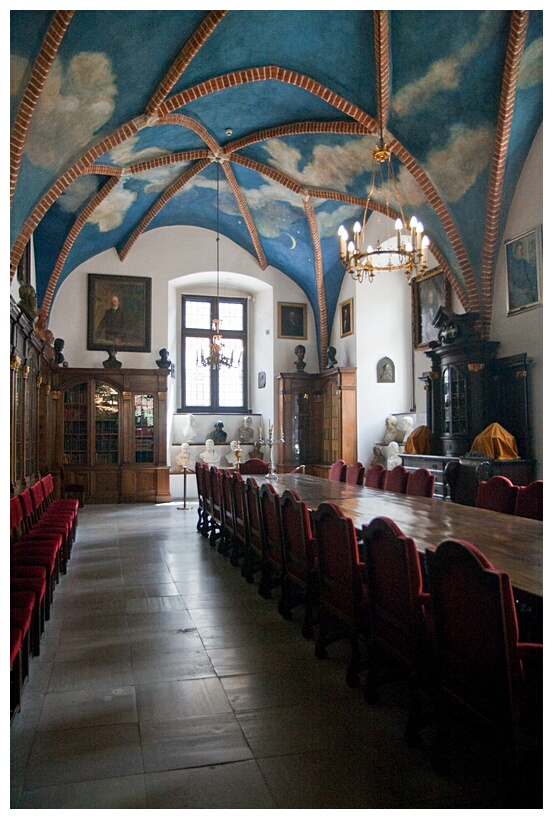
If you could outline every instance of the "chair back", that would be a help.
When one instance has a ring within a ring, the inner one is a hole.
[[[232,470],[231,487],[233,500],[235,536],[241,545],[245,544],[246,532],[246,499],[245,492],[246,484],[240,472]]]
[[[360,560],[354,524],[350,517],[345,516],[338,506],[331,502],[322,502],[312,516],[313,531],[317,553],[319,584],[321,600],[326,611],[342,620],[352,628],[360,619],[360,610],[363,603],[363,567]]]
[[[407,485],[407,482],[409,474],[407,469],[401,465],[398,465],[391,470],[386,472],[384,487],[386,491],[390,491],[405,494]]]
[[[260,507],[261,512],[263,547],[263,554],[264,560],[269,562],[272,567],[282,571],[283,560],[282,557],[282,537],[281,522],[279,506],[279,495],[272,483],[268,482],[262,484],[259,491]]]
[[[518,630],[514,599],[508,575],[495,569],[480,551],[470,543],[454,539],[443,540],[435,550],[426,549],[429,585],[438,649],[443,693],[501,732],[508,734],[517,714],[517,701],[521,679],[521,667],[517,648]]]
[[[513,485],[509,479],[503,476],[497,475],[486,481],[480,482],[476,501],[476,507],[508,514],[514,514],[517,492],[517,487]]]
[[[543,520],[543,480],[535,480],[527,486],[518,486],[514,515],[521,516],[538,520]]]
[[[262,533],[261,512],[259,502],[259,494],[260,488],[255,479],[250,477],[245,481],[246,517],[246,541],[247,547],[256,557],[261,558],[263,546],[262,541]]]
[[[224,524],[224,508],[222,482],[222,475],[221,470],[217,467],[211,466],[209,469],[209,478],[211,490],[211,531],[210,538],[211,542],[221,535]]]
[[[356,462],[346,467],[345,483],[352,485],[357,485],[362,486],[365,472],[364,466],[360,462]]]
[[[207,465],[199,461],[195,464],[195,469],[198,498],[198,513],[197,530],[206,538],[209,526],[210,504],[210,496],[211,492],[209,484],[209,477]]]
[[[228,469],[221,469],[221,480],[223,507],[223,536],[225,541],[225,545],[229,546],[233,545],[235,536],[235,525],[234,502],[232,487],[232,475],[234,470]]]
[[[266,475],[268,472],[270,467],[270,463],[258,458],[251,458],[241,464],[240,462],[239,469],[240,473],[244,475]]]
[[[30,489],[27,488],[17,496],[21,505],[22,511],[22,523],[23,531],[27,532],[32,527],[34,520],[34,511]]]
[[[305,474],[305,464],[303,464],[298,466],[291,470],[288,474]]]
[[[393,659],[403,665],[411,666],[422,656],[425,640],[425,613],[424,604],[429,602],[428,596],[423,594],[423,585],[420,561],[415,542],[412,538],[406,537],[393,521],[385,517],[378,517],[362,528],[362,536],[368,588],[372,638],[375,644]]]
[[[463,505],[475,507],[479,483],[485,477],[490,463],[483,458],[479,458],[475,456],[470,458],[466,457],[459,460],[453,460],[448,462],[445,467],[444,474],[447,485],[448,483],[450,497],[453,502]]]
[[[44,507],[45,497],[42,482],[39,480],[30,487],[30,493],[36,520],[44,510],[45,506]]]
[[[384,485],[386,476],[386,471],[384,466],[380,463],[376,463],[365,472],[364,484],[366,487],[378,489],[384,489]]]
[[[344,482],[346,473],[347,465],[345,461],[341,459],[339,459],[332,464],[330,468],[328,476],[329,480]]]
[[[432,498],[434,493],[435,476],[425,468],[420,468],[409,473],[406,490],[406,495],[410,496]]]
[[[288,578],[295,584],[306,586],[309,578],[313,574],[316,564],[316,552],[309,511],[308,507],[295,490],[286,489],[280,497],[280,509],[282,533],[284,570]]]
[[[10,498],[10,530],[12,539],[15,541],[20,534],[21,526],[23,519],[23,511],[20,500],[18,496],[14,496]]]

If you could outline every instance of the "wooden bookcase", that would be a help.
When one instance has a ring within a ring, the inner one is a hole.
[[[163,502],[171,499],[169,488],[169,467],[166,461],[167,438],[166,399],[168,370],[116,370],[67,368],[54,373],[52,398],[57,405],[56,420],[57,462],[64,465],[66,482],[84,484],[87,502],[96,503],[125,502]]]

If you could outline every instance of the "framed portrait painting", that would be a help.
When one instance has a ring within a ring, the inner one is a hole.
[[[541,283],[542,267],[541,226],[540,226],[505,242],[507,277],[507,315],[513,315],[542,304],[542,290]]]
[[[451,296],[450,287],[442,268],[434,268],[415,278],[412,288],[413,341],[415,350],[424,350],[429,348],[431,342],[437,340],[439,329],[433,326],[433,322],[440,307],[450,309]]]
[[[88,274],[88,314],[87,349],[105,351],[114,346],[118,351],[151,352],[151,278],[109,275]]]
[[[307,337],[307,305],[300,303],[289,303],[279,302],[277,306],[278,310],[278,338],[287,339],[294,339],[305,340]]]
[[[353,307],[353,298],[352,298],[340,303],[340,337],[345,337],[353,334],[354,330]]]

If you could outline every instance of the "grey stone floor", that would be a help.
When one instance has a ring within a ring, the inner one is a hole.
[[[455,759],[452,777],[438,778],[429,765],[430,728],[419,749],[408,749],[403,741],[407,697],[401,682],[384,686],[378,706],[366,705],[361,689],[351,689],[344,683],[348,644],[330,646],[327,660],[316,660],[312,643],[300,635],[300,612],[287,622],[277,613],[276,600],[263,600],[252,585],[196,532],[197,511],[183,511],[174,503],[159,505],[87,506],[80,511],[78,534],[66,575],[58,586],[39,657],[33,658],[21,708],[11,726],[11,808],[301,809],[404,808],[492,808],[501,806],[505,785],[493,753],[468,739]]]

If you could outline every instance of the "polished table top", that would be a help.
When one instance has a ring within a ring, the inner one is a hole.
[[[540,598],[543,594],[543,522],[461,505],[439,499],[414,498],[396,493],[355,486],[297,473],[279,475],[277,480],[270,481],[280,494],[287,488],[295,489],[310,509],[316,509],[322,501],[333,501],[352,519],[357,530],[377,516],[386,516],[393,520],[404,534],[413,538],[420,552],[437,545],[446,538],[464,539],[476,546],[496,568],[508,572],[513,587]],[[267,482],[265,477],[253,476],[258,483]]]

